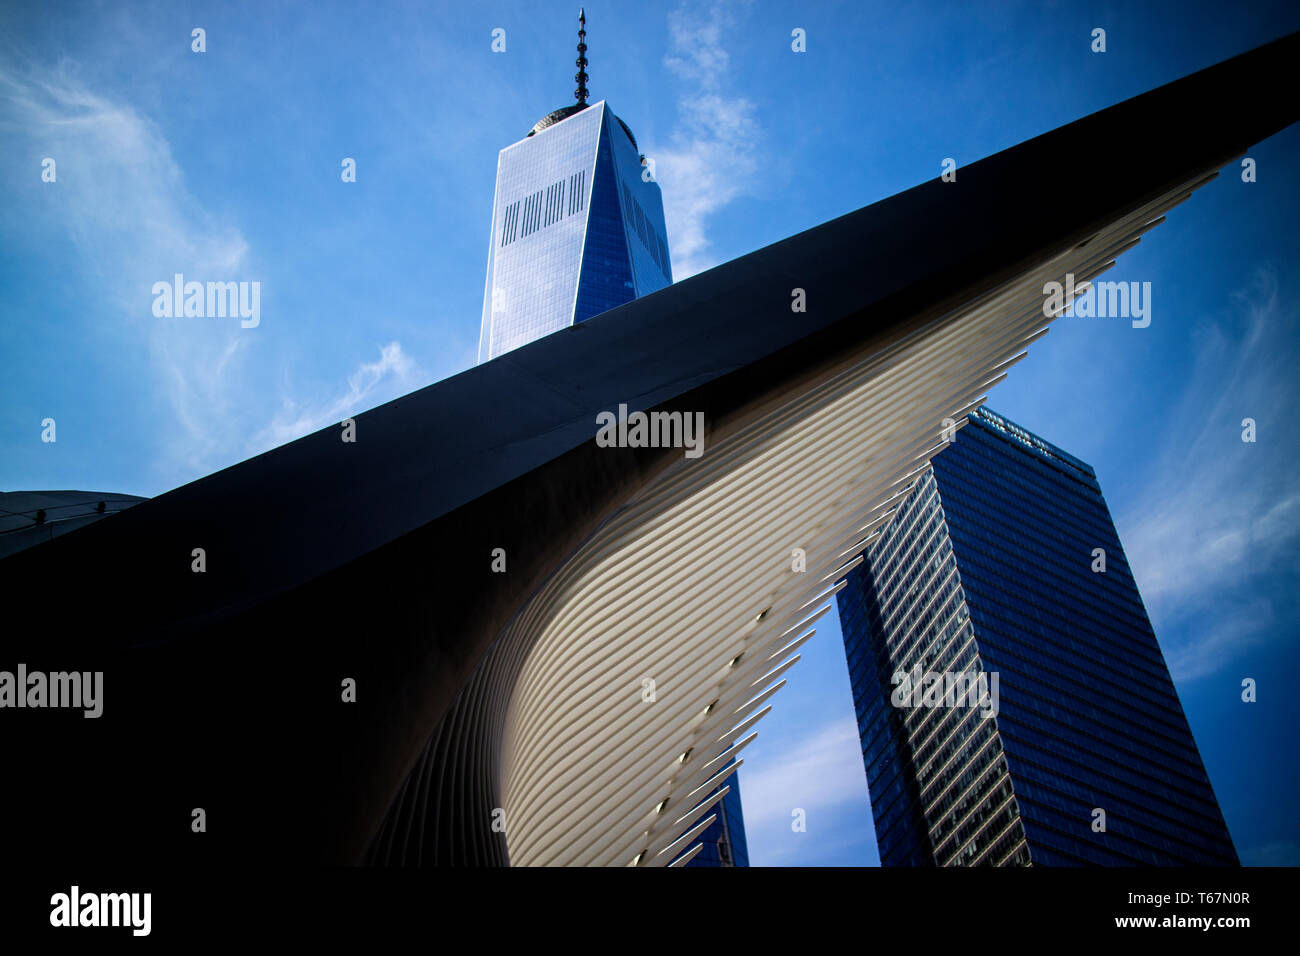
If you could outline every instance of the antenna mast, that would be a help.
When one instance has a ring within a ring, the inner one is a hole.
[[[578,71],[575,76],[578,86],[575,92],[577,103],[586,106],[588,95],[587,82],[589,78],[586,69],[588,62],[586,56],[587,46],[585,42],[585,8],[581,8],[579,19],[580,23],[579,36],[579,41],[577,45],[578,56],[575,62],[578,67]]]

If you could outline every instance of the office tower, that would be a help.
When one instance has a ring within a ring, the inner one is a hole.
[[[714,809],[718,818],[703,831],[697,841],[692,842],[691,848],[698,842],[702,847],[697,855],[684,865],[691,867],[710,867],[749,866],[738,772],[727,779],[728,791]]]
[[[1234,865],[1239,862],[1092,467],[996,414],[980,408],[930,464],[853,573],[838,600],[882,865]]]
[[[661,194],[630,128],[602,101],[588,105],[584,13],[580,17],[576,102],[545,115],[522,140],[502,149],[499,156],[478,358],[480,363],[672,283]]]

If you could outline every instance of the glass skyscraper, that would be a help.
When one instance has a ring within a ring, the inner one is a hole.
[[[996,414],[981,408],[933,460],[837,597],[882,865],[1237,865],[1237,856],[1092,467]]]
[[[700,834],[698,840],[703,849],[685,866],[692,867],[724,867],[749,865],[741,802],[738,772],[729,778],[726,783],[730,789],[711,811],[717,815],[717,819]],[[716,789],[710,796],[716,795]]]
[[[580,15],[576,102],[545,115],[524,138],[500,151],[499,157],[478,358],[480,363],[671,284],[672,276],[660,188],[650,173],[630,128],[602,101],[588,105],[585,12]],[[714,808],[717,818],[698,838],[703,848],[686,866],[749,866],[737,774],[728,779],[730,790]]]
[[[577,103],[546,115],[524,139],[500,151],[479,347],[480,363],[672,283],[660,188],[647,172],[631,130],[601,101],[594,104]]]

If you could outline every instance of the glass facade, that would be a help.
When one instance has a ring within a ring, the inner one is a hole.
[[[581,321],[635,298],[635,288],[625,225],[619,197],[620,185],[615,175],[608,130],[603,130],[598,142],[595,172],[580,273],[581,277],[573,320]]]
[[[672,283],[659,184],[643,180],[640,155],[628,129],[602,101],[578,111],[500,151],[479,348],[480,363]]]
[[[993,412],[981,408],[939,454],[869,549],[838,601],[882,865],[1236,865],[1238,859],[1092,468]]]
[[[702,832],[698,840],[702,845],[702,850],[685,866],[690,867],[724,867],[749,865],[741,804],[739,772],[730,777],[725,784],[731,788],[715,808],[717,819]]]

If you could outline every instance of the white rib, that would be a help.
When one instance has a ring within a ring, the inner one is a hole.
[[[512,865],[665,865],[695,854],[685,846],[708,824],[699,817],[721,797],[690,805],[735,770],[724,765],[754,738],[731,745],[767,711],[813,621],[826,611],[841,582],[939,448],[943,418],[963,418],[1046,331],[1043,285],[1072,271],[1078,284],[1101,273],[1210,175],[1169,194],[975,300],[892,342],[863,350],[730,421],[712,422],[703,458],[671,462],[595,532],[514,617],[468,690],[476,713],[492,730],[463,757],[490,766],[493,790],[511,823],[505,835]],[[806,551],[807,572],[791,572],[791,550]],[[643,703],[641,679],[655,680],[657,700]]]

